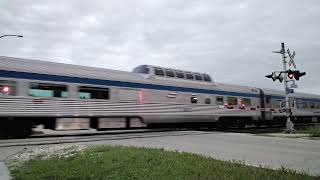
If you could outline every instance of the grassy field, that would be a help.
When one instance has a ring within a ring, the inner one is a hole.
[[[187,153],[183,153],[171,151],[166,151],[159,149],[153,149],[129,147],[117,146],[103,146],[101,147],[94,147],[67,158],[51,158],[46,160],[34,159],[24,163],[19,167],[11,168],[11,173],[14,179],[29,180],[42,179],[40,180],[51,179],[84,179],[88,180],[110,179],[184,179],[213,179],[224,180],[235,179],[240,180],[257,179],[261,180],[268,179],[286,179],[290,180],[299,179],[317,179],[304,173],[301,174],[293,171],[283,169],[277,170],[246,166],[241,163],[220,161],[208,157]]]
[[[316,127],[309,127],[297,130],[297,133],[308,134],[310,134],[310,137],[320,137],[320,127],[318,126]]]

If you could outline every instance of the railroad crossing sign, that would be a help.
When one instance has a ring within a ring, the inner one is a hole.
[[[287,52],[290,58],[290,61],[288,62],[289,66],[293,65],[294,67],[295,69],[296,67],[294,60],[295,55],[295,51],[293,51],[292,55],[289,49],[287,49]]]

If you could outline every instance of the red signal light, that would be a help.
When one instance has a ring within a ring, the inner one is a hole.
[[[294,74],[295,72],[291,70],[288,70],[288,76],[291,80],[294,76]]]
[[[294,76],[293,74],[288,74],[288,76],[291,80]]]
[[[3,86],[1,89],[1,93],[2,93],[6,94],[10,92],[10,90],[11,90],[9,86]]]
[[[295,78],[297,81],[301,78],[299,77],[306,75],[306,72],[300,72],[299,70],[291,71],[293,70],[288,70],[288,77],[291,79]]]

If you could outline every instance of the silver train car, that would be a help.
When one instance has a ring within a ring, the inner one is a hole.
[[[253,124],[259,126],[263,124],[285,124],[286,116],[281,107],[284,97],[280,91],[244,86],[232,85],[214,82],[208,74],[147,65],[137,66],[132,72],[128,72],[35,60],[7,57],[0,56],[0,136],[20,135],[25,137],[31,133],[31,128],[35,125],[43,124],[46,129],[61,129],[60,124],[81,124],[75,128],[82,129],[93,128],[97,129],[112,128],[127,128],[148,126],[153,127],[172,126],[176,127],[221,126],[235,126],[242,127]],[[295,122],[318,122],[320,118],[320,96],[311,94],[295,93],[290,96],[290,102],[294,108],[292,111]]]

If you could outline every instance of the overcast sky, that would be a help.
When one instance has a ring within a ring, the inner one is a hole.
[[[299,0],[267,0],[263,1],[251,0],[238,1],[224,0],[192,0],[188,1],[176,0],[116,0],[84,1],[74,0],[62,1],[43,0],[39,1],[29,0],[0,0],[0,34],[22,34],[24,38],[7,37],[0,39],[0,55],[59,62],[130,71],[137,65],[148,64],[206,73],[210,74],[215,81],[219,82],[277,89],[282,89],[284,85],[263,77],[275,70],[282,70],[281,55],[271,52],[280,49],[281,42],[285,42],[286,47],[296,51],[295,61],[298,69],[307,72],[307,76],[302,77],[298,83],[298,91],[320,94],[320,63],[319,59],[320,47],[320,0],[303,1]]]

